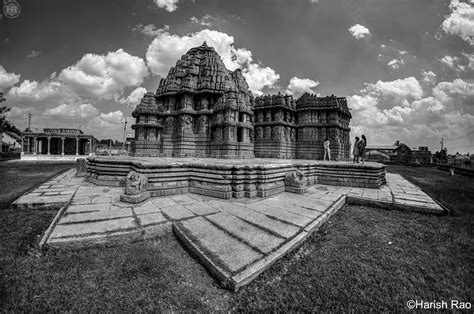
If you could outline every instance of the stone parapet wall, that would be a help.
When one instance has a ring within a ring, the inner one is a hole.
[[[285,176],[292,171],[299,170],[304,173],[308,185],[319,183],[323,184],[345,186],[373,188],[378,188],[385,184],[385,165],[376,163],[356,164],[340,162],[327,162],[306,160],[244,159],[228,161],[219,159],[163,158],[158,160],[154,158],[110,157],[89,157],[87,166],[88,180],[99,185],[124,186],[126,175],[133,170],[148,177],[148,191],[151,196],[161,196],[188,192],[221,198],[264,197],[285,191]]]

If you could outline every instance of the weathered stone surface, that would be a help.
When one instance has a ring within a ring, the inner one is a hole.
[[[78,158],[76,161],[76,171],[75,175],[78,177],[82,177],[86,175],[87,173],[86,159],[84,158]]]
[[[140,215],[138,215],[138,219],[141,226],[145,226],[163,223],[166,222],[167,222],[167,220],[163,215],[161,212],[155,212],[155,213]]]
[[[245,242],[259,251],[263,253],[268,253],[283,243],[284,239],[275,236],[265,231],[238,218],[227,213],[221,213],[223,212],[207,216],[206,218],[229,233]]]
[[[200,217],[195,218],[180,222],[177,223],[184,228],[184,230],[194,238],[203,251],[212,256],[217,257],[217,262],[226,269],[231,272],[235,272],[258,259],[262,257],[262,255],[245,244],[232,237],[205,219]]]
[[[218,212],[219,210],[211,206],[205,202],[200,202],[198,203],[187,204],[183,205],[183,206],[191,211],[197,215],[206,215]]]
[[[306,226],[312,219],[305,216],[299,215],[288,211],[282,208],[276,207],[266,204],[262,202],[255,202],[257,203],[248,204],[247,207],[266,215],[285,222],[301,227]]]
[[[177,204],[177,205],[169,207],[165,207],[161,209],[164,214],[172,220],[180,220],[188,218],[195,216],[195,214],[181,205]]]
[[[142,202],[150,198],[151,197],[151,193],[150,191],[146,191],[139,194],[134,195],[130,195],[124,194],[120,196],[120,200],[123,202],[125,202],[135,204]]]
[[[288,172],[285,176],[285,181],[284,181],[286,186],[294,187],[298,187],[299,188],[303,187],[307,184],[305,176],[303,172],[299,170],[295,170],[295,171]]]
[[[74,223],[90,221],[105,220],[126,217],[132,217],[132,210],[124,208],[117,208],[113,210],[110,209],[91,212],[83,213],[70,213],[63,217],[60,221],[61,224]]]
[[[69,237],[78,236],[97,233],[103,233],[133,228],[137,227],[133,217],[129,217],[125,218],[117,219],[110,220],[76,224],[59,224],[55,227],[53,232],[50,237],[51,238]]]
[[[159,208],[151,201],[149,201],[144,204],[133,209],[134,211],[137,215],[148,214],[152,213],[161,212]]]
[[[128,195],[137,195],[141,194],[146,191],[147,191],[147,187],[148,181],[147,176],[144,174],[138,173],[135,171],[130,171],[127,176],[126,179],[125,194]]]
[[[290,224],[284,223],[275,219],[269,217],[261,213],[244,206],[239,206],[232,204],[230,204],[224,207],[223,206],[223,211],[227,212],[233,215],[260,227],[267,230],[276,235],[278,235],[284,238],[288,238],[293,236],[299,231],[298,227]]]
[[[75,170],[71,169],[45,183],[29,193],[23,195],[12,203],[12,207],[18,209],[59,209],[67,204],[71,199],[83,180],[81,177],[75,177]]]

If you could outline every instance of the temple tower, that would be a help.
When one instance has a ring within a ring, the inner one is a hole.
[[[230,158],[250,158],[254,156],[253,135],[253,97],[250,92],[240,69],[232,72],[226,69],[220,57],[215,50],[204,42],[201,46],[190,49],[170,70],[167,77],[162,79],[155,95],[147,93],[133,113],[136,123],[132,126],[135,130],[135,141],[132,145],[132,155],[141,156],[207,157]]]
[[[292,96],[288,95],[279,95],[263,96],[255,98],[255,138],[254,142],[255,148],[255,157],[264,158],[276,158],[291,159],[296,158],[296,119],[295,102]]]
[[[350,152],[349,131],[350,133],[349,122],[351,118],[345,97],[337,97],[333,95],[325,97],[317,97],[316,95],[305,93],[296,101],[296,108],[298,123],[297,158],[304,159],[322,159],[324,154],[323,143],[327,137],[330,140],[331,156],[333,160],[348,160]]]

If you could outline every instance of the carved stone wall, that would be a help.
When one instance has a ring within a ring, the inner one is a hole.
[[[156,93],[146,93],[132,114],[136,121],[131,127],[135,130],[135,139],[132,143],[131,154],[135,156],[207,157],[228,158],[253,158],[323,159],[323,143],[327,136],[330,142],[332,160],[348,160],[350,151],[349,136],[349,122],[351,117],[345,98],[336,96],[320,97],[306,93],[295,101],[291,95],[260,96],[254,99],[240,69],[230,71],[226,69],[220,57],[213,48],[205,44],[191,49],[170,69],[167,78],[161,79]]]
[[[171,68],[166,78],[161,79],[156,94],[147,93],[132,114],[137,120],[133,126],[136,135],[132,148],[132,155],[141,156],[207,157],[232,158],[254,158],[253,137],[253,97],[250,92],[240,69],[233,72],[226,69],[220,57],[213,48],[205,44],[191,49],[177,61],[176,66]],[[151,110],[157,119],[161,118],[161,124],[150,118]],[[142,131],[151,127],[154,131]]]
[[[295,102],[292,96],[277,94],[279,95],[263,96],[255,98],[255,113],[256,121],[254,122],[255,134],[254,144],[255,148],[255,157],[264,158],[276,158],[291,159],[296,158],[296,121]]]
[[[298,122],[297,127],[298,131],[297,152],[297,158],[304,159],[322,159],[324,155],[324,150],[323,143],[327,137],[330,141],[331,157],[334,160],[349,160],[350,149],[349,136],[350,129],[349,124],[351,117],[345,98],[336,96],[318,97],[314,95],[306,93],[296,101],[296,109]]]

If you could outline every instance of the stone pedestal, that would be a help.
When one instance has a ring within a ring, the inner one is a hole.
[[[151,193],[148,190],[148,179],[146,175],[132,170],[128,174],[125,181],[125,194],[122,194],[120,198],[122,201],[130,203],[138,203],[143,201],[151,197]]]
[[[82,177],[86,176],[87,172],[86,160],[83,158],[78,158],[76,161],[76,172],[75,176],[78,177]]]
[[[307,181],[305,176],[303,172],[299,170],[295,170],[295,171],[290,172],[285,175],[285,191],[288,192],[299,194],[304,194],[306,191]]]

